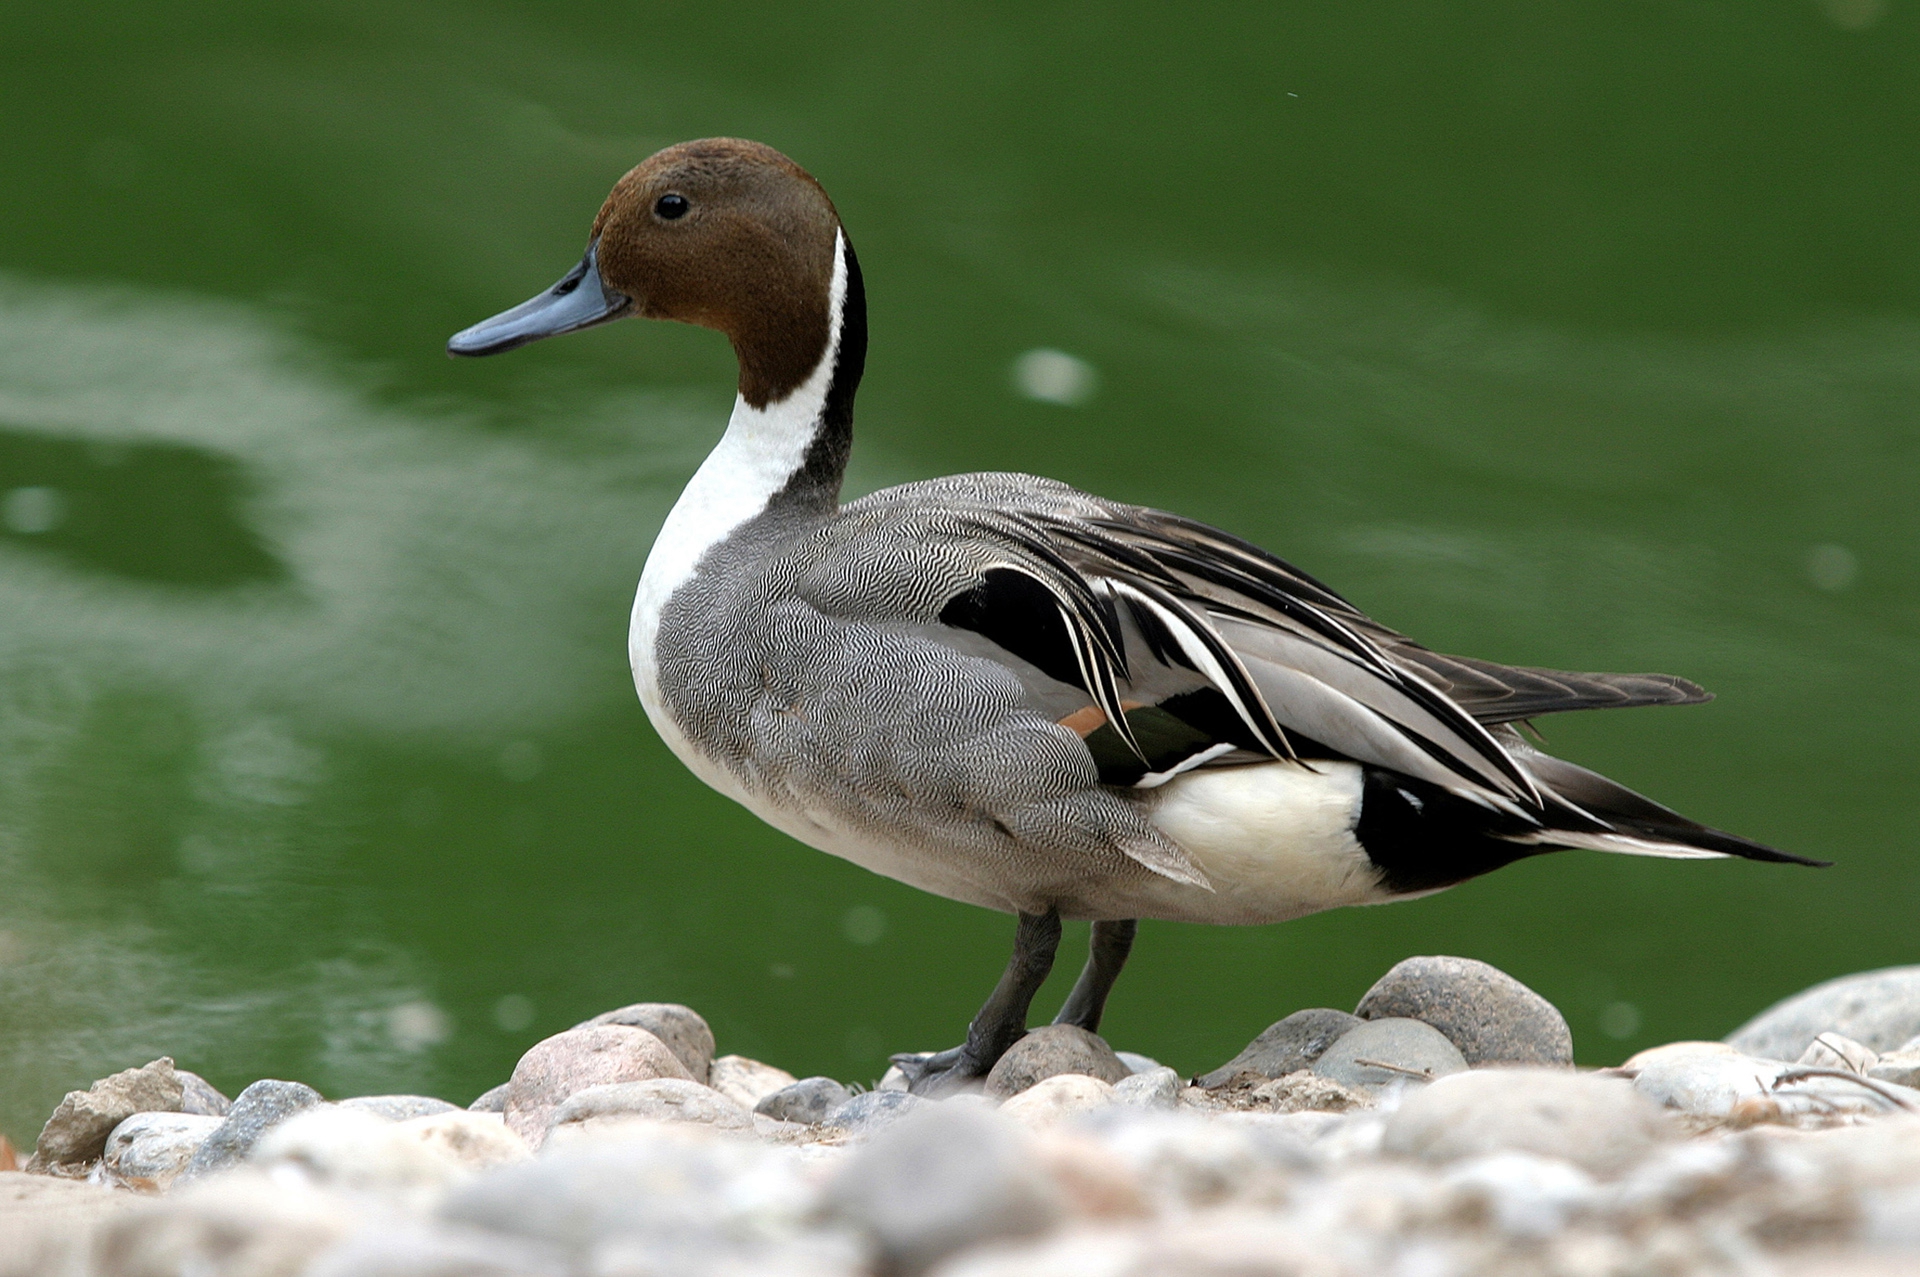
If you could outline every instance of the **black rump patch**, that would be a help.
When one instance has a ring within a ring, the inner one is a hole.
[[[1450,886],[1555,848],[1510,842],[1498,837],[1504,818],[1479,805],[1453,795],[1435,785],[1380,768],[1365,767],[1361,815],[1354,834],[1380,873],[1382,885],[1393,893],[1412,893]]]

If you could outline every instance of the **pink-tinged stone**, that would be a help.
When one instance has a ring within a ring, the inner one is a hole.
[[[688,1070],[665,1044],[649,1031],[629,1026],[603,1025],[570,1029],[539,1042],[522,1057],[510,1078],[504,1112],[507,1126],[534,1147],[543,1140],[554,1112],[567,1098],[587,1088],[604,1084],[670,1078],[693,1081]]]

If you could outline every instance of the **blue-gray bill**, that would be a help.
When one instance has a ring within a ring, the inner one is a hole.
[[[549,289],[516,306],[457,333],[447,342],[449,356],[477,357],[505,352],[543,338],[569,333],[622,317],[631,307],[631,298],[604,285],[598,269],[596,245],[590,247],[578,265]]]

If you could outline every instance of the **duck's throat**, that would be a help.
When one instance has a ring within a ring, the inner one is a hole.
[[[637,677],[651,664],[659,612],[673,593],[693,575],[707,551],[752,518],[771,511],[785,512],[800,520],[830,515],[835,509],[852,438],[853,399],[863,370],[866,344],[865,300],[858,264],[843,232],[837,235],[825,348],[805,380],[787,393],[756,407],[744,393],[737,397],[726,433],[692,478],[666,520],[648,558],[635,603],[629,650]]]

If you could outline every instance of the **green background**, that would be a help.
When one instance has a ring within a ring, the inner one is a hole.
[[[1349,1005],[1396,959],[1441,951],[1498,963],[1565,1009],[1583,1061],[1606,1064],[1659,1039],[1720,1035],[1775,998],[1836,973],[1920,959],[1914,805],[1920,388],[1920,9],[1901,0],[1575,5],[757,5],[341,2],[7,5],[0,21],[0,811],[0,1128],[24,1144],[63,1090],[167,1052],[230,1091],[261,1075],[301,1078],[334,1095],[402,1089],[470,1099],[541,1036],[628,1000],[685,1000],[710,1018],[722,1046],[805,1073],[871,1081],[888,1051],[950,1045],[1004,962],[1009,920],[919,894],[794,844],[698,784],[659,744],[635,702],[623,657],[628,601],[655,527],[729,410],[732,360],[716,334],[630,322],[477,364],[443,359],[446,335],[543,287],[575,261],[605,188],[654,148],[692,136],[744,134],[787,150],[832,191],[863,257],[874,332],[851,490],[970,468],[1022,469],[1206,519],[1277,550],[1429,645],[1517,663],[1685,673],[1720,693],[1712,706],[1545,720],[1550,746],[1706,821],[1840,865],[1828,871],[1567,854],[1530,861],[1431,900],[1248,930],[1147,923],[1106,1027],[1112,1042],[1199,1071],[1293,1008]],[[1021,398],[1008,369],[1032,347],[1063,349],[1098,369],[1099,393],[1075,408]],[[1048,1008],[1080,956],[1074,930]]]

